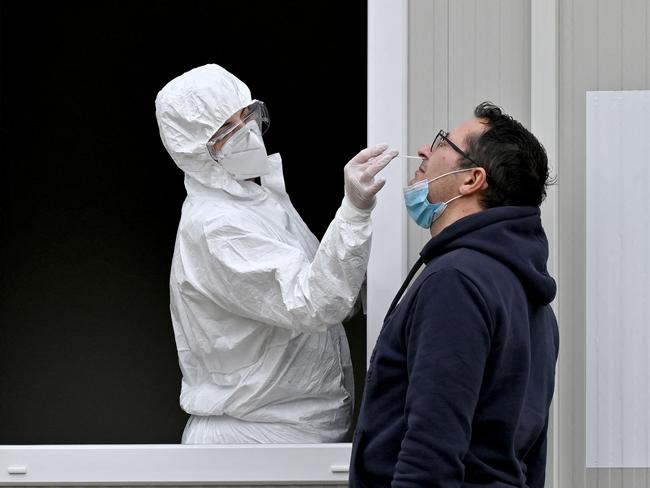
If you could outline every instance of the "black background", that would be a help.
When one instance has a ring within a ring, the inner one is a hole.
[[[166,82],[191,68],[213,62],[223,66],[248,84],[254,97],[267,103],[272,123],[265,139],[269,153],[282,152],[287,189],[295,206],[317,237],[321,238],[343,196],[342,166],[366,144],[366,2],[160,1],[145,5],[138,3],[82,4],[1,2],[0,13],[0,444],[133,443],[177,443],[187,418],[178,405],[180,377],[168,305],[168,278],[176,230],[185,193],[182,174],[160,143],[154,112],[154,98]],[[358,403],[365,362],[365,331],[362,322],[348,327],[356,372]]]

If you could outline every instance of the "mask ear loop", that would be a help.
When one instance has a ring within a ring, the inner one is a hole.
[[[447,205],[451,202],[464,196],[465,195],[460,194],[457,196],[452,198],[445,202],[443,203],[446,205]]]
[[[445,176],[458,173],[463,172],[469,171],[475,169],[473,168],[464,168],[466,169],[461,169],[452,171],[438,176],[432,179],[428,180],[428,183],[430,183]]]
[[[462,193],[455,197],[454,197],[449,200],[443,203],[446,205],[455,200],[464,196]],[[457,170],[452,173],[456,173],[464,171],[468,171],[473,169],[475,168],[468,168],[461,170]]]
[[[457,170],[456,170],[443,174],[431,179],[418,181],[407,187],[405,187],[405,191],[412,191],[418,189],[419,187],[418,185],[424,186],[425,181],[427,186],[432,182],[437,180],[445,176],[453,174],[472,170],[473,168],[466,168]],[[459,197],[454,197],[457,198]],[[454,199],[450,200],[451,201]]]
[[[429,180],[429,183],[438,179],[445,176],[452,174],[468,171],[473,169],[475,168],[466,168],[464,169],[456,170],[439,176],[433,179]],[[452,198],[447,201],[443,202],[446,205],[455,200],[464,196],[463,194],[459,194],[458,196]]]

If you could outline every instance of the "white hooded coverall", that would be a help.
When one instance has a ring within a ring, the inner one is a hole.
[[[191,415],[183,435],[182,443],[304,443],[341,441],[349,427],[353,403],[353,378],[348,344],[341,322],[352,309],[363,281],[368,261],[371,235],[370,210],[360,210],[344,199],[320,244],[293,207],[286,193],[279,154],[269,156],[270,173],[261,178],[261,186],[252,181],[234,179],[207,151],[206,142],[229,117],[252,102],[248,87],[225,69],[213,64],[194,69],[169,82],[159,93],[156,100],[156,115],[163,144],[177,165],[184,171],[187,196],[182,208],[170,276],[171,313],[182,376],[181,407]]]

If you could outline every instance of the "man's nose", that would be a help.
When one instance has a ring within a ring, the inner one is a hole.
[[[429,158],[431,154],[431,150],[429,145],[423,145],[418,149],[417,154],[424,159],[428,159]]]

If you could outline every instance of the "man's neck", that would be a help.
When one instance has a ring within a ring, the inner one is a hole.
[[[462,198],[450,203],[441,216],[436,221],[435,220],[430,228],[431,237],[434,237],[447,227],[464,217],[477,213],[483,210],[477,202],[473,200],[466,200]],[[455,206],[454,203],[458,203]]]

